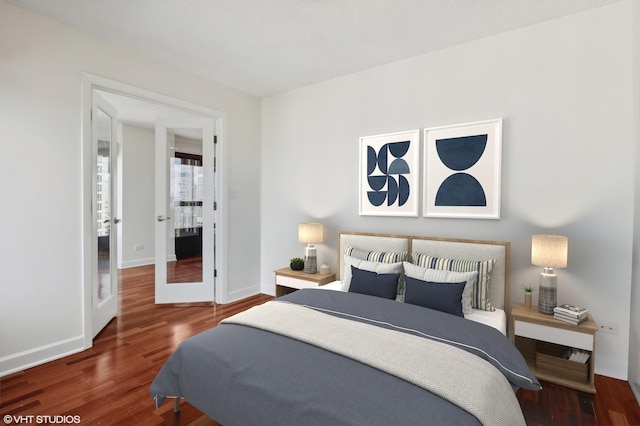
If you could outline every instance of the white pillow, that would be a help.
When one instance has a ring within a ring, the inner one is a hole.
[[[462,308],[463,314],[470,314],[473,312],[472,303],[472,292],[478,275],[477,271],[465,272],[457,272],[445,270],[425,268],[408,262],[403,262],[405,275],[409,277],[425,281],[444,283],[453,283],[466,282],[462,295]]]
[[[421,253],[413,253],[412,257],[414,264],[424,267],[446,270],[457,272],[468,272],[475,271],[478,273],[472,294],[472,307],[478,309],[489,311],[495,311],[495,308],[491,305],[489,297],[489,288],[491,272],[497,261],[496,259],[482,260],[447,259]]]
[[[373,262],[352,257],[345,255],[344,258],[344,275],[342,278],[342,291],[348,291],[351,281],[351,265],[359,269],[380,274],[397,273],[402,274],[403,270],[403,262],[393,263],[389,263]]]

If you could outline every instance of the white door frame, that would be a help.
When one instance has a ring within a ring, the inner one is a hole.
[[[216,121],[217,136],[216,157],[216,194],[218,223],[216,225],[216,287],[215,291],[217,302],[225,303],[228,298],[227,267],[228,240],[227,233],[227,208],[226,201],[228,197],[226,163],[226,149],[228,117],[227,113],[202,106],[87,73],[82,73],[81,131],[82,139],[81,153],[82,157],[82,213],[83,257],[82,261],[83,321],[84,349],[90,348],[93,344],[92,327],[93,297],[92,261],[94,252],[97,248],[92,245],[93,229],[95,225],[92,220],[93,197],[92,188],[92,178],[95,166],[91,153],[91,114],[93,90],[97,89],[122,95],[212,118]]]

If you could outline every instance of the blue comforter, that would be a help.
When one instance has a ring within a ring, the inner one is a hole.
[[[215,420],[225,425],[417,425],[448,425],[479,424],[476,418],[449,402],[415,385],[353,360],[277,334],[235,324],[221,324],[183,342],[164,365],[151,385],[150,392],[158,405],[167,397],[181,397]],[[439,341],[445,341],[484,358],[498,368],[511,383],[514,389],[521,387],[537,390],[540,386],[520,354],[506,337],[493,328],[452,315],[416,306],[360,294],[329,291],[301,290],[280,298],[290,302],[332,312],[336,315],[353,319],[352,315],[417,330]]]

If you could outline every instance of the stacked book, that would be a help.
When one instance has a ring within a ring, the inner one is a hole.
[[[568,304],[563,304],[554,308],[554,318],[563,321],[576,325],[577,325],[587,320],[589,312],[588,309]]]
[[[586,363],[590,356],[589,352],[573,348],[569,348],[563,357],[563,358],[573,362]]]

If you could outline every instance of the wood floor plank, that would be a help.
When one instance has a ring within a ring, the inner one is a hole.
[[[1,378],[0,383],[0,415],[79,415],[82,424],[121,425],[141,425],[214,426],[218,424],[187,403],[183,403],[181,412],[175,415],[169,402],[156,409],[149,393],[149,387],[158,370],[182,340],[217,325],[222,319],[273,298],[269,296],[260,295],[227,305],[209,304],[154,305],[154,267],[145,266],[120,271],[120,314],[95,338],[93,347],[83,352]],[[584,394],[556,385],[544,383],[544,391],[536,392],[519,390],[517,395],[529,425],[640,425],[640,409],[627,382],[596,375],[597,395]]]
[[[216,423],[185,402],[180,413],[174,414],[168,402],[156,410],[149,392],[149,386],[160,368],[181,341],[213,326],[226,317],[271,299],[269,295],[260,295],[227,305],[207,304],[154,305],[154,276],[152,267],[140,267],[120,271],[120,313],[95,339],[93,347],[83,352],[11,375],[0,379],[0,415],[79,415],[83,424],[124,425],[215,425]],[[176,274],[187,276],[176,269]]]
[[[595,375],[596,394],[588,394],[569,389],[562,386],[541,381],[543,387],[542,391],[537,392],[524,390],[518,390],[517,395],[529,426],[552,425],[640,425],[640,407],[635,399],[628,382],[603,376]]]

